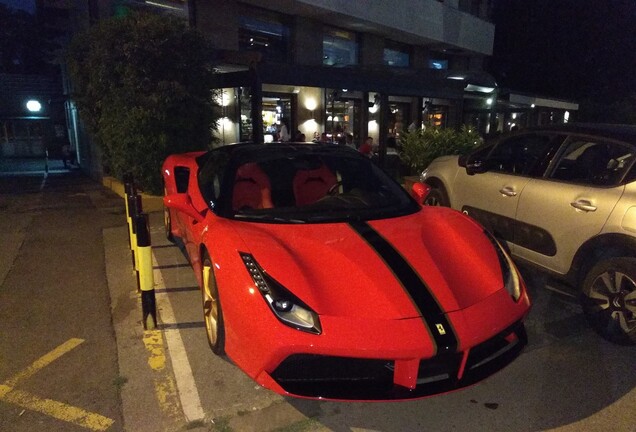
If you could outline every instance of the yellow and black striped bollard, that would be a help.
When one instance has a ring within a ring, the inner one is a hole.
[[[138,278],[139,288],[141,292],[142,308],[143,324],[145,330],[151,330],[157,328],[156,306],[153,271],[151,240],[149,228],[148,215],[145,213],[138,213],[135,219],[136,233],[138,272]]]

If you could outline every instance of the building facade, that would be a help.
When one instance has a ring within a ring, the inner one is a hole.
[[[481,134],[486,135],[541,123],[566,121],[577,106],[545,98],[524,97],[499,88],[493,78],[485,70],[493,49],[495,26],[491,19],[493,0],[268,0],[69,0],[38,0],[38,8],[50,27],[59,29],[61,38],[68,40],[68,35],[102,19],[134,9],[177,15],[207,36],[213,47],[209,57],[217,72],[216,88],[221,112],[217,131],[220,143],[280,139],[280,129],[284,123],[292,139],[341,141],[347,139],[358,145],[370,136],[383,154],[387,138],[400,136],[404,131],[428,124],[444,127],[458,127],[464,124],[477,128]],[[69,136],[80,157],[80,164],[99,170],[98,155],[83,132],[71,99],[66,104]],[[70,94],[69,83],[65,81],[65,93]]]
[[[301,134],[308,140],[324,138],[334,142],[350,135],[357,144],[370,135],[377,144],[425,122],[454,128],[463,123],[463,104],[467,94],[485,103],[494,94],[496,83],[483,69],[485,61],[492,53],[495,26],[489,21],[491,1],[428,0],[412,1],[294,1],[276,0],[265,3],[257,1],[200,1],[189,2],[188,20],[211,40],[217,52],[218,86],[223,91],[219,99],[223,112],[219,128],[221,140],[226,143],[254,139],[274,140],[283,122],[288,124],[293,134]]]

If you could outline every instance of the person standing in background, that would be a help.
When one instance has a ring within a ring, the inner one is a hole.
[[[363,144],[359,147],[358,151],[363,154],[369,157],[373,156],[372,155],[373,149],[373,137],[368,136],[365,140]]]
[[[283,118],[281,121],[280,136],[280,141],[282,142],[286,142],[290,141],[291,137],[289,130],[289,127],[288,120]]]

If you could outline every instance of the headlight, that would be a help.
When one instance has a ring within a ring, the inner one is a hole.
[[[427,177],[428,173],[428,168],[425,168],[420,175],[420,182],[424,183]]]
[[[495,237],[487,231],[483,231],[487,236],[495,248],[499,261],[503,277],[504,286],[515,302],[518,301],[521,296],[520,279],[519,275],[513,262],[509,255]]]
[[[293,294],[270,276],[260,267],[251,254],[239,252],[241,257],[253,281],[264,299],[272,311],[279,320],[285,324],[295,329],[315,334],[321,334],[321,327],[318,315]]]

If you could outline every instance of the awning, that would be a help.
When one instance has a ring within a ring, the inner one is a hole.
[[[402,69],[381,70],[353,67],[332,67],[276,64],[272,63],[258,63],[250,70],[221,73],[215,74],[212,85],[216,88],[248,86],[256,79],[262,84],[276,84],[325,88],[339,88],[353,91],[376,92],[397,96],[425,97],[455,99],[462,99],[464,91],[464,82],[446,79],[444,73],[426,69],[422,70]]]

